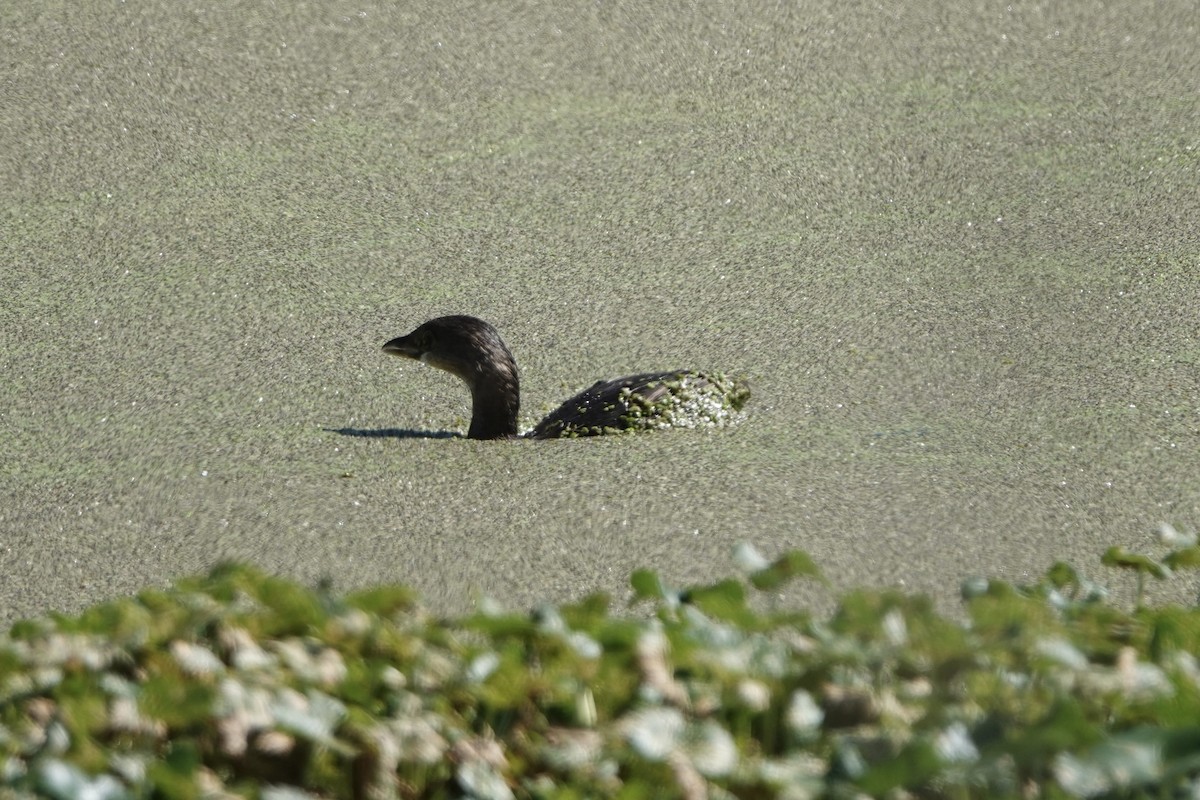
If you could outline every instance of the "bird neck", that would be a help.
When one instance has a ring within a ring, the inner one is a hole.
[[[515,369],[504,368],[495,370],[488,370],[477,376],[471,386],[472,402],[472,419],[468,434],[470,439],[488,439],[509,438],[517,436],[517,421],[519,409],[519,382]]]

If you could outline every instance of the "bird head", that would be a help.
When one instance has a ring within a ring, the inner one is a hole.
[[[383,345],[384,352],[417,360],[456,375],[473,388],[483,374],[499,370],[515,374],[515,364],[511,354],[494,327],[484,321],[468,316],[448,316],[429,320],[407,335],[392,339]]]

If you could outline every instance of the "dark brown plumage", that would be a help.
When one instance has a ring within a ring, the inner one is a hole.
[[[641,374],[598,383],[577,394],[524,435],[530,438],[552,438],[593,435],[614,431],[724,423],[735,416],[749,397],[748,386],[716,374],[678,370]],[[474,439],[512,438],[518,436],[519,380],[515,359],[493,326],[471,316],[448,316],[427,321],[411,333],[388,341],[382,346],[385,352],[418,360],[459,376],[467,385],[472,395],[472,420],[467,436]]]

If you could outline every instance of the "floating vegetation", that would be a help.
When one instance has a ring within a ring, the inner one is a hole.
[[[724,426],[740,420],[743,416],[742,411],[750,396],[750,391],[746,383],[732,379],[721,373],[681,373],[676,379],[663,381],[664,392],[655,396],[636,394],[628,387],[622,391],[621,398],[628,408],[623,420],[629,428],[650,430],[683,427]]]
[[[772,592],[792,579],[821,577],[810,559],[796,551],[770,561],[746,545],[736,554],[744,574],[715,584],[672,589],[649,569],[632,576],[633,602],[652,605],[650,619],[621,614],[601,595],[529,615],[490,609],[451,621],[432,618],[406,588],[382,587],[343,596],[305,588],[240,565],[222,565],[207,576],[93,607],[77,617],[54,616],[17,623],[0,641],[0,798],[319,798],[784,797],[1195,797],[1200,788],[1200,613],[1195,609],[1142,607],[1123,612],[1071,567],[1059,563],[1032,587],[976,579],[964,585],[967,625],[938,617],[927,599],[888,591],[850,593],[828,620],[754,601],[753,591]],[[1200,562],[1194,541],[1185,541],[1163,560],[1110,551],[1108,563],[1160,577]]]
[[[750,397],[750,389],[747,383],[718,372],[695,372],[681,371],[676,373],[650,374],[598,383],[570,399],[527,434],[531,438],[570,438],[620,432],[633,432],[674,428],[720,427],[733,424],[744,418],[743,410]]]

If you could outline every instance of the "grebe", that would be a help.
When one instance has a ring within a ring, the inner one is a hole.
[[[538,439],[597,435],[610,432],[727,424],[737,419],[751,392],[746,384],[718,373],[679,370],[635,375],[597,383],[571,398],[523,436]],[[471,316],[445,316],[428,321],[409,334],[388,341],[382,346],[385,353],[411,358],[454,374],[466,383],[472,395],[472,417],[467,436],[472,439],[518,438],[519,380],[515,360],[493,325]]]

